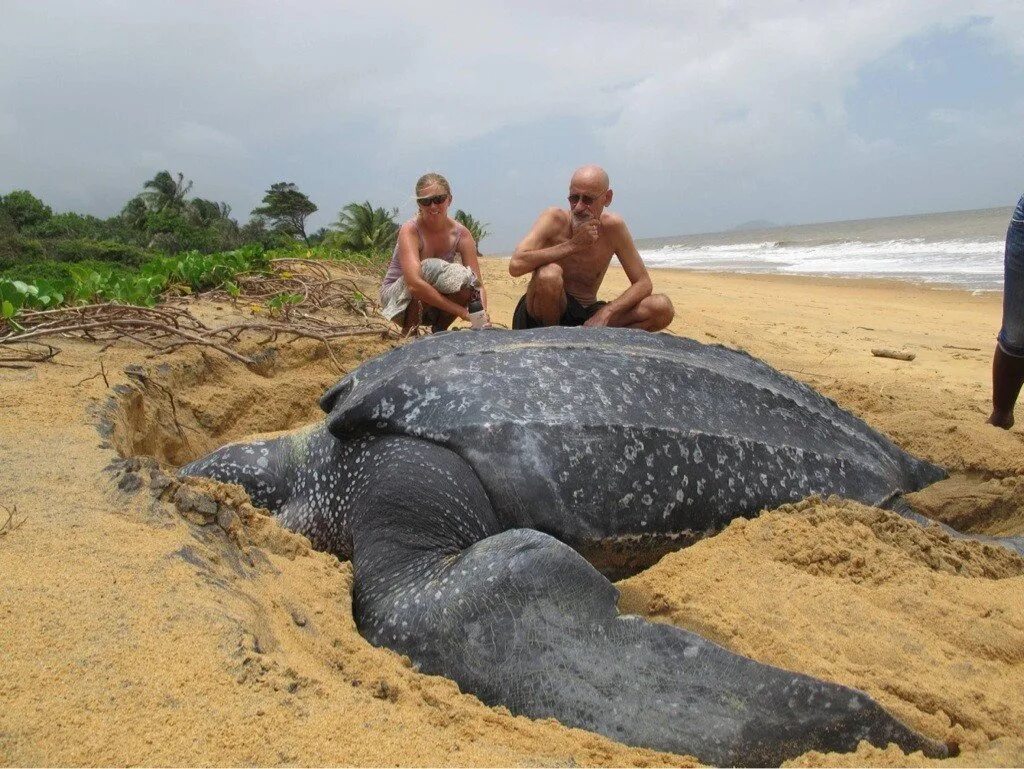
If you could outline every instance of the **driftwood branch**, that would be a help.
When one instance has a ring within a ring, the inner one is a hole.
[[[871,354],[876,357],[880,357],[906,361],[911,361],[916,358],[916,354],[912,352],[878,348],[871,349]]]

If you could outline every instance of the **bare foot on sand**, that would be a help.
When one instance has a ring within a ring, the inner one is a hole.
[[[993,411],[987,421],[987,423],[1005,430],[1011,429],[1015,423],[1012,411],[1007,413],[1003,412]]]

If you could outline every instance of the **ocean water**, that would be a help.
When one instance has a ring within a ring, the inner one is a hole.
[[[647,266],[709,271],[893,279],[980,291],[1002,290],[1005,234],[1013,207],[755,229],[732,230],[727,232],[638,240],[638,248]]]

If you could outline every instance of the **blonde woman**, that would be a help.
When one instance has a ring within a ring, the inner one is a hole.
[[[486,298],[481,280],[476,243],[468,229],[447,216],[452,197],[449,182],[438,173],[427,173],[417,181],[415,189],[418,212],[416,217],[404,223],[399,230],[396,246],[381,288],[382,315],[402,326],[403,334],[411,334],[421,325],[429,325],[433,331],[446,330],[457,317],[469,321],[468,304],[478,294],[486,310]]]

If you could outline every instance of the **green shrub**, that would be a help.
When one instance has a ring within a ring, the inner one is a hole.
[[[22,264],[46,259],[46,254],[40,241],[19,234],[0,235],[0,270]]]
[[[158,277],[164,279],[168,286],[175,285],[193,291],[202,291],[223,285],[239,273],[254,272],[265,272],[269,267],[269,257],[260,246],[250,245],[231,251],[208,254],[202,254],[197,251],[191,251],[173,256],[155,257],[140,268],[140,275],[148,277]]]
[[[284,258],[304,258],[349,263],[363,267],[378,268],[385,266],[390,259],[392,252],[388,250],[354,250],[345,244],[345,240],[339,233],[329,232],[319,246],[307,247],[301,243],[291,244],[287,247],[274,249],[268,254],[271,259]]]
[[[17,228],[14,221],[8,213],[0,206],[0,237],[17,233]]]
[[[27,190],[15,190],[5,195],[0,197],[0,210],[4,211],[19,231],[45,221],[52,216],[52,209],[42,201]]]
[[[51,260],[46,260],[16,265],[5,269],[0,269],[0,279],[17,280],[28,282],[35,282],[40,280],[58,282],[71,280],[71,264],[77,264],[92,270],[103,271],[108,270],[117,275],[125,275],[132,274],[134,270],[106,262],[91,260],[86,260],[77,263],[59,262]]]
[[[79,262],[89,260],[108,262],[134,267],[139,266],[151,258],[143,249],[114,241],[100,241],[83,239],[43,241],[43,246],[48,256],[55,261],[66,262]]]
[[[221,248],[225,241],[225,235],[215,226],[202,226],[192,223],[185,214],[169,209],[147,213],[145,228],[150,237],[147,247],[151,250],[167,254],[176,254],[189,251],[198,251],[202,253],[212,253]],[[226,237],[229,241],[232,236]]]
[[[72,212],[54,214],[49,219],[25,228],[24,233],[39,238],[85,238],[95,240],[110,238],[109,228],[104,221],[94,216],[80,214]]]
[[[48,260],[17,265],[0,272],[0,324],[6,323],[18,328],[17,315],[24,309],[48,309],[59,305],[104,302],[148,306],[156,304],[161,294],[173,288],[196,291],[223,286],[229,291],[237,289],[232,279],[240,273],[263,272],[269,268],[269,255],[259,246],[247,246],[231,251],[203,255],[195,251],[169,257],[154,257],[145,262],[138,271],[114,262],[91,259],[75,262]],[[296,300],[294,296],[284,294],[275,297],[274,309],[286,313]]]

